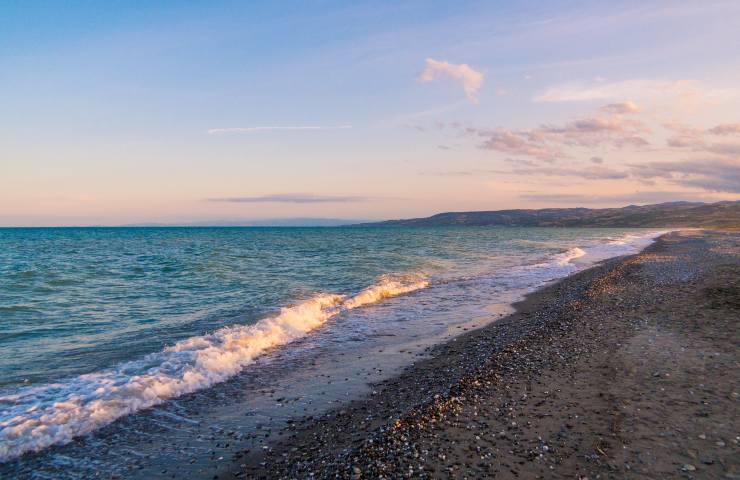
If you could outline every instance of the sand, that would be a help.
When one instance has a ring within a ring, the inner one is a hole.
[[[740,478],[739,415],[740,232],[685,231],[668,234],[638,255],[610,260],[534,293],[516,305],[516,313],[436,347],[430,358],[416,363],[397,377],[373,385],[373,394],[322,416],[291,423],[270,446],[259,451],[245,451],[217,478],[651,478]]]

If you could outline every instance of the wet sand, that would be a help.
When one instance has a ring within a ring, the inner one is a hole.
[[[232,464],[213,478],[729,478],[740,478],[739,413],[740,232],[685,231],[668,234],[638,255],[610,260],[532,294],[516,305],[516,313],[434,348],[430,357],[414,364],[397,377],[372,385],[372,394],[323,415],[292,422],[264,448],[244,450],[232,457]]]

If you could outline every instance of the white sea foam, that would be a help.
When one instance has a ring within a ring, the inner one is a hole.
[[[504,279],[497,279],[515,290],[523,288],[527,289],[536,288],[548,281],[566,276],[577,270],[578,265],[572,261],[587,255],[587,251],[579,247],[574,247],[560,253],[554,254],[550,256],[542,262],[512,268],[508,272],[508,278]]]
[[[588,249],[588,254],[587,259],[589,263],[594,263],[609,258],[636,253],[654,242],[657,237],[670,231],[669,229],[664,231],[654,231],[646,233],[632,233],[623,235],[600,244],[594,245]]]
[[[619,256],[633,254],[638,252],[649,245],[659,236],[668,231],[652,231],[647,233],[631,233],[625,234],[617,238],[606,239],[596,243],[591,244],[582,248],[576,247],[568,250],[560,254],[556,254],[553,259],[548,265],[563,267],[572,270],[576,270],[580,267],[591,265],[599,261]]]
[[[37,451],[54,444],[61,444],[106,425],[125,415],[159,404],[169,399],[212,386],[235,375],[269,348],[287,344],[302,337],[339,313],[426,287],[429,283],[421,276],[412,275],[401,277],[388,277],[352,296],[321,294],[294,306],[284,308],[276,315],[259,321],[252,325],[238,325],[221,328],[210,334],[189,338],[139,360],[125,363],[112,370],[80,376],[65,382],[25,388],[12,395],[0,397],[0,461],[6,461],[29,451]]]
[[[574,247],[561,254],[556,255],[554,262],[558,265],[562,266],[570,264],[574,260],[578,258],[582,257],[586,255],[586,251],[578,247]]]
[[[565,272],[587,266],[608,258],[636,253],[650,244],[659,236],[667,231],[654,231],[646,233],[635,233],[625,234],[617,238],[608,239],[582,247],[571,248],[564,252],[554,255],[546,262],[535,265],[535,267],[544,267],[563,272],[562,266]]]
[[[574,247],[562,252],[552,255],[546,259],[546,261],[520,267],[516,270],[528,271],[537,276],[549,275],[557,277],[566,275],[577,268],[573,261],[588,254],[587,251],[579,247]]]
[[[659,236],[667,231],[654,231],[646,233],[634,233],[622,235],[618,238],[604,239],[557,253],[538,263],[513,268],[508,271],[506,279],[497,278],[496,280],[505,284],[514,290],[522,288],[529,290],[536,288],[552,280],[562,278],[605,259],[636,253],[651,243]]]

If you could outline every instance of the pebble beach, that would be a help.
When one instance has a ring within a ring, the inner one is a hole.
[[[398,376],[372,385],[372,394],[328,413],[292,422],[261,449],[246,449],[233,456],[231,465],[213,478],[731,478],[740,478],[738,404],[739,396],[738,354],[740,298],[740,232],[686,230],[664,235],[640,254],[608,260],[533,293],[515,305],[517,312],[433,348],[430,356],[407,368]]]

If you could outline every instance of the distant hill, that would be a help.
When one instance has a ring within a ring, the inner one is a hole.
[[[711,203],[674,202],[640,206],[632,205],[620,208],[593,209],[581,208],[522,209],[512,210],[459,212],[440,213],[430,217],[359,224],[358,226],[386,227],[395,226],[498,226],[521,227],[704,227],[717,228],[740,227],[740,201]]]

